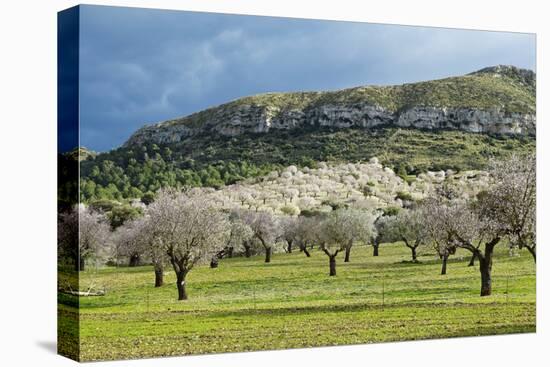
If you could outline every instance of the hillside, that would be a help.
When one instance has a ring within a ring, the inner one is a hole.
[[[235,136],[247,133],[264,133],[274,130],[289,130],[311,126],[322,126],[340,128],[354,127],[371,128],[379,126],[410,127],[433,130],[442,129],[456,129],[469,132],[500,134],[522,134],[535,135],[535,101],[536,77],[534,72],[510,66],[494,66],[467,75],[436,80],[392,86],[365,86],[335,91],[317,92],[269,93],[242,98],[180,118],[163,122],[140,129],[126,142],[126,146],[148,142],[161,143],[179,142],[204,133]]]
[[[433,171],[452,169],[458,171],[483,169],[491,157],[504,157],[512,152],[530,152],[535,150],[535,75],[532,71],[503,66],[484,69],[464,76],[390,87],[361,87],[332,92],[274,93],[244,98],[182,118],[139,129],[121,148],[97,155],[89,154],[81,162],[81,199],[85,201],[103,198],[117,199],[138,198],[163,186],[194,186],[221,187],[251,177],[259,177],[291,165],[314,168],[322,161],[332,163],[365,162],[374,156],[402,177]]]
[[[422,173],[416,176],[399,177],[391,168],[380,165],[378,158],[374,157],[369,162],[332,164],[321,162],[314,168],[290,166],[270,173],[262,177],[246,179],[235,184],[224,186],[218,190],[206,189],[192,189],[190,193],[209,196],[220,207],[227,210],[236,208],[269,211],[279,215],[307,215],[318,212],[329,212],[334,209],[345,207],[374,210],[391,210],[409,206],[414,202],[425,198],[434,192],[435,188],[444,185],[450,186],[464,198],[472,198],[480,191],[490,187],[489,175],[484,171],[470,171],[456,172],[452,170]]]

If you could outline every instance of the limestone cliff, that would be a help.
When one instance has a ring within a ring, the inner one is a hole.
[[[423,82],[392,86],[371,86],[352,88],[338,91],[287,93],[270,93],[243,98],[184,117],[144,127],[132,135],[125,145],[142,144],[146,142],[171,143],[182,141],[197,134],[212,133],[228,136],[235,136],[245,133],[267,133],[273,129],[295,129],[308,126],[325,126],[337,128],[359,127],[367,129],[379,126],[394,126],[433,130],[440,129],[455,129],[475,133],[515,135],[535,135],[536,127],[535,102],[536,76],[533,71],[507,66],[495,66],[462,76]]]

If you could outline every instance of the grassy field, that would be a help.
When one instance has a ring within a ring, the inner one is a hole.
[[[216,270],[202,265],[188,275],[188,301],[176,301],[175,277],[170,269],[166,270],[165,287],[154,289],[152,267],[91,269],[81,274],[81,290],[92,283],[97,287],[106,286],[106,296],[80,298],[80,358],[85,361],[190,354],[228,352],[381,342],[449,337],[534,332],[536,315],[535,294],[535,264],[527,252],[511,257],[504,246],[498,247],[493,269],[493,296],[479,298],[479,272],[477,267],[467,267],[469,255],[460,251],[449,264],[447,276],[440,276],[440,262],[431,251],[425,249],[418,264],[409,263],[410,251],[400,243],[381,245],[379,257],[372,257],[372,247],[353,247],[350,263],[343,263],[343,256],[338,256],[337,277],[328,277],[328,258],[316,249],[308,259],[303,253],[275,254],[270,264],[263,264],[263,257],[223,259]],[[68,317],[72,308],[67,298],[61,296],[60,325],[70,325],[76,322]]]

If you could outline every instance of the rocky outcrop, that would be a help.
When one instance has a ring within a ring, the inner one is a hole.
[[[124,145],[124,146],[137,145],[147,142],[152,142],[158,144],[163,144],[179,142],[191,136],[195,135],[197,131],[184,125],[173,125],[169,126],[160,124],[149,126],[140,129],[136,131]]]
[[[339,128],[359,127],[367,129],[379,126],[389,126],[432,130],[443,129],[454,129],[474,133],[514,135],[536,135],[536,120],[534,112],[513,112],[508,109],[503,101],[495,100],[494,106],[486,108],[450,107],[418,105],[406,105],[392,110],[370,101],[354,101],[339,100],[335,102],[315,102],[297,108],[291,104],[247,103],[234,102],[207,110],[176,120],[169,121],[142,128],[132,135],[125,145],[141,144],[145,142],[164,143],[172,143],[182,141],[197,134],[212,133],[227,136],[236,136],[246,133],[267,133],[273,130],[289,130],[312,126]],[[499,66],[480,70],[477,74],[489,73],[496,77],[506,77],[519,88],[526,88],[530,93],[534,93],[535,78],[533,72],[511,67]]]
[[[209,132],[229,136],[237,136],[244,133],[267,133],[272,130],[286,130],[300,128],[308,125],[337,128],[348,128],[353,127],[372,128],[378,126],[392,126],[432,130],[443,129],[455,129],[475,133],[514,135],[534,135],[536,130],[536,120],[533,114],[508,113],[499,109],[485,110],[462,108],[415,107],[394,114],[381,107],[364,104],[351,106],[329,105],[303,111],[298,110],[282,111],[256,106],[243,105],[233,112],[226,111],[220,116],[215,116],[202,127],[194,128],[179,124],[158,124],[140,129],[129,139],[126,145],[141,144],[145,142],[164,143],[178,142],[196,134]]]
[[[455,109],[445,108],[421,107],[414,107],[400,114],[395,122],[395,126],[406,127],[410,127],[433,130],[438,129],[455,129],[475,133],[483,133],[505,135],[535,135],[535,116],[530,114],[511,113],[507,113],[499,109],[487,110],[483,110],[464,108]]]

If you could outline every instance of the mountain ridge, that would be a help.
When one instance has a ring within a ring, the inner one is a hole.
[[[287,130],[312,125],[340,128],[359,127],[370,129],[379,126],[409,127],[432,130],[445,129],[456,129],[468,132],[511,135],[534,135],[536,131],[535,104],[536,76],[535,71],[504,65],[498,65],[481,69],[465,75],[391,86],[363,86],[323,92],[281,92],[260,94],[241,98],[182,117],[143,127],[135,132],[123,146],[129,146],[149,142],[165,144],[183,141],[203,133],[236,136],[249,132],[256,133],[266,133],[272,130]]]
[[[504,159],[513,153],[521,154],[534,152],[536,147],[535,122],[535,101],[536,75],[532,71],[506,66],[493,66],[462,76],[396,86],[376,87],[362,87],[330,92],[273,93],[246,97],[181,118],[146,127],[137,131],[126,144],[110,151],[96,154],[80,150],[70,156],[80,160],[80,195],[82,202],[105,199],[124,200],[149,198],[161,187],[206,187],[219,188],[248,179],[257,180],[291,165],[314,168],[321,162],[333,164],[366,162],[373,157],[378,157],[382,166],[392,168],[407,183],[427,171],[452,171],[485,170],[490,159]]]

